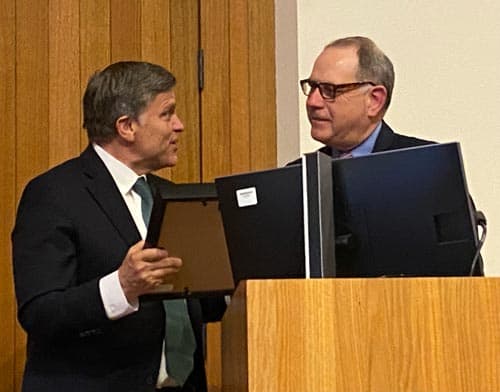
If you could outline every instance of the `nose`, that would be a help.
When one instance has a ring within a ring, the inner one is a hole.
[[[184,131],[184,126],[177,114],[174,114],[173,123],[173,129],[175,132],[179,132],[179,133]]]
[[[318,89],[317,87],[312,90],[308,96],[307,95],[306,105],[312,107],[318,107],[323,106],[324,102],[324,101],[319,91],[319,87]]]

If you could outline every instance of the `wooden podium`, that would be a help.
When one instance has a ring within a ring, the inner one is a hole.
[[[500,392],[500,278],[359,278],[355,279],[264,280],[241,282],[222,321],[222,392],[237,391],[260,392],[453,392]]]

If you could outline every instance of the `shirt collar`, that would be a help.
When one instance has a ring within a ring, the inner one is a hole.
[[[374,147],[382,126],[382,122],[379,122],[372,133],[360,144],[350,151],[349,152],[352,157],[357,157],[367,155],[372,153]],[[340,153],[337,154],[340,155]],[[334,154],[331,155],[334,156]],[[333,148],[332,151],[333,153]]]
[[[101,159],[111,175],[121,194],[124,195],[128,193],[132,188],[139,177],[136,173],[122,162],[117,159],[112,155],[105,150],[100,146],[93,142],[92,145],[97,154]]]
[[[352,150],[351,153],[353,157],[357,157],[367,155],[371,153],[372,153],[376,140],[380,132],[382,124],[382,122],[380,122],[376,127],[374,131],[370,134],[370,136],[366,139],[359,145]]]

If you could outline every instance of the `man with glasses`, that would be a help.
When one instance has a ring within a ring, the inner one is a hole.
[[[430,144],[433,142],[395,133],[383,119],[391,101],[394,82],[394,69],[391,61],[369,38],[354,36],[335,40],[326,46],[315,61],[310,77],[299,82],[302,90],[307,97],[306,104],[307,113],[311,126],[311,137],[325,145],[320,151],[335,158],[342,158],[362,156],[375,152],[393,150]],[[483,263],[481,257],[473,272],[474,275],[483,275]],[[297,160],[293,164],[301,162]]]
[[[410,147],[433,143],[428,141],[397,134],[382,120],[390,104],[394,82],[394,69],[390,60],[370,39],[363,37],[348,37],[336,40],[327,45],[317,58],[309,78],[300,81],[300,85],[307,98],[306,105],[308,117],[311,124],[311,136],[326,146],[319,150],[333,157],[346,156],[356,157],[374,152]]]

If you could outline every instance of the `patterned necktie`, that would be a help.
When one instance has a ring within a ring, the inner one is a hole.
[[[193,368],[193,358],[196,347],[196,343],[189,316],[186,300],[182,299],[162,301],[166,314],[165,351],[167,370],[169,378],[173,378],[179,386],[183,385],[191,372]],[[141,209],[144,221],[147,227],[149,222],[153,203],[153,198],[151,190],[144,177],[139,177],[132,189],[141,196]]]

